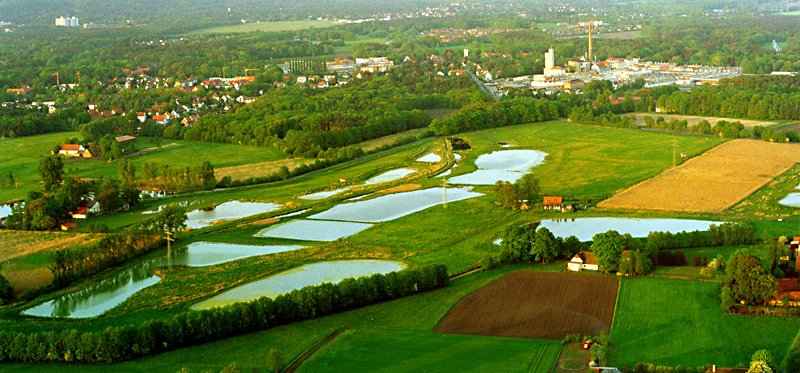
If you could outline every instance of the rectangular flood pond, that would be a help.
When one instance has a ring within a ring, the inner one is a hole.
[[[149,274],[149,271],[133,270],[127,270],[114,277],[103,280],[98,283],[81,290],[38,305],[22,312],[24,315],[44,317],[67,318],[86,318],[100,315],[122,303],[135,293],[160,281],[159,277]]]
[[[314,241],[332,241],[352,235],[373,226],[370,224],[333,221],[299,220],[294,220],[287,223],[263,229],[253,236],[260,237],[283,238],[288,239]]]
[[[217,221],[226,221],[267,212],[272,211],[280,207],[280,205],[275,203],[253,202],[229,201],[216,206],[212,210],[206,211],[202,209],[192,211],[187,213],[188,218],[187,223],[187,227],[194,229],[202,228],[213,225]]]
[[[415,160],[418,162],[436,163],[441,161],[441,156],[437,154],[433,153],[429,153],[424,156],[417,159]]]
[[[443,188],[431,188],[408,192],[391,194],[368,200],[350,203],[340,204],[324,212],[310,216],[311,219],[337,220],[374,223],[387,221],[402,217],[443,203]],[[482,196],[482,193],[472,192],[465,188],[447,188],[447,202],[452,202]]]
[[[313,263],[279,273],[270,277],[234,288],[192,306],[191,310],[202,310],[230,305],[239,302],[251,301],[263,297],[274,298],[279,295],[284,294],[303,287],[325,283],[338,283],[346,278],[368,276],[378,273],[384,274],[401,270],[405,268],[407,264],[397,261],[375,260],[367,259],[363,260],[348,260]]]
[[[44,303],[23,312],[24,315],[47,317],[72,318],[81,318],[98,316],[122,303],[139,291],[160,281],[159,277],[152,275],[153,270],[159,267],[167,266],[169,262],[166,254],[149,260],[143,261],[131,268],[121,271],[114,276],[86,288]],[[173,254],[172,264],[196,267],[210,266],[244,258],[302,249],[305,246],[286,245],[282,246],[278,245],[263,246],[208,242],[194,242],[185,247],[177,249]]]
[[[779,204],[792,207],[800,207],[800,193],[789,193],[789,194],[778,202]]]
[[[645,237],[652,231],[664,231],[675,233],[684,231],[707,230],[713,224],[721,224],[719,222],[683,219],[647,219],[625,218],[611,218],[600,217],[596,218],[556,219],[542,220],[539,226],[548,228],[555,236],[566,237],[573,235],[582,241],[590,241],[595,234],[615,230],[621,234],[628,233],[635,237]]]
[[[383,183],[392,181],[397,180],[414,173],[418,171],[413,169],[404,168],[400,169],[397,169],[386,172],[371,178],[364,182],[367,185],[371,185]]]
[[[300,199],[313,200],[318,200],[327,198],[345,191],[350,189],[354,186],[348,186],[346,187],[340,188],[332,190],[324,191],[319,192],[301,196],[296,197]]]
[[[530,150],[520,149],[518,150],[502,150],[480,155],[475,162],[478,170],[468,174],[456,176],[449,180],[451,183],[458,184],[481,185],[493,185],[499,180],[513,182],[519,179],[533,167],[537,166],[543,163],[547,153],[536,150]]]

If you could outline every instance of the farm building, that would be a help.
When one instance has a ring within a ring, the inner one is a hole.
[[[72,217],[75,219],[86,219],[89,214],[98,214],[100,211],[100,205],[96,201],[82,200],[79,206],[76,210],[72,212]]]
[[[135,142],[136,138],[137,137],[126,135],[124,136],[116,137],[115,140],[120,143],[123,144],[127,143],[131,143]]]
[[[568,262],[567,267],[570,271],[592,270],[596,271],[600,269],[599,268],[597,260],[595,256],[590,252],[586,251],[582,251],[577,254]]]
[[[92,157],[92,153],[79,144],[66,144],[62,145],[57,155],[61,155],[69,157],[79,157],[90,158]]]
[[[769,305],[774,306],[784,306],[784,298],[788,298],[789,303],[788,306],[795,307],[800,306],[800,284],[797,278],[777,278],[779,295],[768,302]]]
[[[67,222],[60,225],[61,230],[65,231],[77,229],[77,225],[76,224],[71,222]]]
[[[563,197],[545,196],[543,198],[543,209],[546,210],[551,210],[556,209],[560,210],[563,206]]]

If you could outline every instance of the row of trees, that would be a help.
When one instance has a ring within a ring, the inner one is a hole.
[[[221,339],[344,311],[446,286],[450,280],[445,265],[430,265],[421,268],[357,278],[346,279],[337,284],[326,283],[297,290],[273,298],[263,297],[251,302],[197,312],[191,311],[177,314],[171,320],[149,320],[137,326],[108,327],[104,330],[80,332],[74,329],[60,332],[15,333],[0,331],[0,357],[19,362],[51,362],[110,363]]]
[[[571,236],[566,239],[554,236],[550,230],[544,227],[536,229],[535,225],[530,224],[521,226],[507,226],[503,234],[502,241],[500,246],[501,250],[499,261],[509,263],[521,261],[535,261],[543,263],[548,263],[560,258],[565,259],[570,258],[577,253],[584,249],[583,244],[575,236]]]
[[[682,248],[717,246],[725,246],[745,244],[751,244],[756,240],[755,229],[752,224],[745,222],[728,222],[718,225],[712,224],[707,231],[695,230],[697,231],[675,233],[654,231],[649,233],[647,237],[647,246],[657,251]]]
[[[145,162],[142,166],[141,174],[142,178],[141,183],[148,188],[172,191],[177,192],[203,190],[213,189],[218,184],[214,174],[214,167],[209,161],[205,161],[197,166],[187,166],[183,167],[166,164],[160,164],[156,162]],[[132,164],[126,167],[121,166],[121,170],[128,170],[125,174],[120,176],[127,180],[135,180],[135,169]]]
[[[516,209],[519,205],[520,200],[525,201],[532,206],[540,191],[537,179],[533,173],[528,173],[513,183],[506,181],[498,180],[494,186],[493,191],[496,195],[497,204],[506,209]]]
[[[449,115],[442,120],[433,120],[429,127],[434,134],[438,136],[452,134],[469,131],[527,123],[546,121],[558,118],[562,114],[566,114],[568,109],[559,102],[536,98],[526,97],[516,97],[491,103],[485,102],[480,102],[464,107],[458,112]]]
[[[50,115],[46,113],[42,113],[37,110],[0,107],[0,138],[7,137],[13,138],[23,136],[27,136],[46,133],[72,130],[77,129],[81,124],[89,122],[91,119],[90,115],[84,111],[85,107],[77,107],[65,109],[61,109]]]

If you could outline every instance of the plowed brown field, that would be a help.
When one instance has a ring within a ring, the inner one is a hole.
[[[632,209],[649,209],[675,211],[704,212],[719,212],[724,211],[756,191],[779,175],[787,171],[800,161],[800,146],[793,144],[781,144],[755,140],[738,139],[727,142],[677,167],[668,170],[659,175],[631,187],[598,204],[598,207]]]
[[[557,273],[526,272],[520,271],[505,276],[463,298],[450,310],[433,330],[442,333],[546,339],[563,339],[567,334],[597,335],[602,331],[609,332],[614,313],[619,283],[618,278]]]

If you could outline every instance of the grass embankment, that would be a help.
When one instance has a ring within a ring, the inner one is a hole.
[[[736,205],[729,209],[728,213],[752,217],[762,219],[775,219],[796,218],[800,217],[800,208],[783,205],[778,203],[782,199],[791,193],[796,193],[800,192],[797,188],[800,184],[800,165],[796,165],[788,171],[780,175],[760,189]]]
[[[800,327],[800,317],[747,316],[726,314],[719,307],[720,283],[641,277],[636,279],[622,278],[616,313],[611,336],[613,345],[609,357],[611,366],[632,366],[639,362],[648,362],[658,365],[696,367],[709,363],[724,367],[734,367],[740,364],[748,365],[752,354],[759,349],[769,349],[776,361],[781,361],[790,343]]]
[[[322,348],[298,370],[302,372],[383,371],[493,371],[516,372],[550,372],[557,360],[561,349],[560,341],[474,336],[385,330],[359,329],[345,331],[332,342]]]

